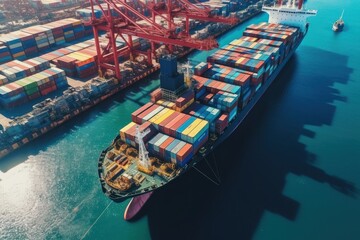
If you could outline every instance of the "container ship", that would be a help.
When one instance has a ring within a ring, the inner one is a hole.
[[[111,199],[117,203],[131,197],[139,198],[133,206],[138,209],[130,209],[132,215],[139,210],[144,202],[140,199],[177,178],[203,160],[237,128],[262,96],[291,57],[306,35],[308,30],[307,17],[317,15],[317,10],[305,10],[300,0],[296,7],[295,1],[289,1],[284,6],[280,0],[277,5],[262,8],[269,16],[269,22],[249,25],[240,37],[219,49],[208,57],[206,62],[199,63],[194,69],[194,75],[190,76],[189,70],[185,73],[178,73],[176,59],[172,56],[167,56],[160,59],[160,88],[151,93],[151,101],[134,111],[131,116],[132,121],[121,129],[111,145],[102,152],[98,161],[98,173],[103,192]]]

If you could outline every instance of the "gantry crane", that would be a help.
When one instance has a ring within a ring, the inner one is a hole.
[[[135,9],[131,3],[126,0],[102,0],[106,5],[102,5],[98,0],[90,0],[92,12],[91,24],[93,27],[96,49],[98,54],[98,65],[100,69],[109,69],[114,71],[117,79],[121,79],[118,57],[122,55],[133,53],[132,35],[149,40],[151,42],[152,52],[154,52],[154,43],[159,43],[171,46],[174,45],[181,46],[203,50],[210,50],[218,47],[217,41],[211,37],[204,40],[195,39],[191,38],[189,31],[189,19],[197,19],[205,21],[220,22],[231,24],[237,23],[235,18],[226,18],[212,15],[210,9],[206,7],[199,7],[186,0],[166,0],[166,2],[160,2],[156,4],[152,2],[148,4],[140,3],[140,0],[134,0],[141,4],[151,12],[151,16],[149,17]],[[99,31],[106,31],[109,42],[104,50],[100,49],[99,36]],[[174,16],[181,16],[186,18],[185,29],[182,31],[180,26],[174,22]],[[120,49],[116,48],[116,37],[121,37],[128,47]],[[98,6],[102,12],[103,17],[100,19],[95,19],[94,6]],[[161,25],[156,22],[157,16],[167,22],[167,27]],[[116,12],[118,16],[113,16],[112,12]],[[151,57],[148,57],[149,62],[151,65]],[[127,40],[123,35],[128,35]]]

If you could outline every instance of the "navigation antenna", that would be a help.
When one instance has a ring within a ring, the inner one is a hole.
[[[148,129],[144,131],[140,131],[140,128],[138,124],[136,127],[136,131],[135,140],[139,145],[139,163],[145,168],[149,169],[150,163],[148,155],[148,151],[146,149],[143,139],[150,131],[149,129]]]
[[[184,67],[186,71],[184,75],[185,82],[189,89],[190,88],[191,88],[192,85],[191,82],[190,70],[192,66],[191,67],[190,63],[188,59],[187,64],[186,62],[183,66],[183,69]]]

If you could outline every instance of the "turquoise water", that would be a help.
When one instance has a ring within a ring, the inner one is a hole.
[[[109,145],[119,129],[130,120],[130,113],[149,100],[147,94],[158,86],[159,82],[156,78],[141,83],[53,131],[45,137],[31,144],[0,162],[0,239],[120,239],[337,239],[360,239],[360,202],[358,192],[360,185],[360,100],[359,96],[360,88],[360,24],[358,20],[359,4],[354,0],[343,3],[333,0],[308,1],[307,7],[319,10],[318,17],[310,19],[310,32],[291,60],[265,95],[240,128],[215,151],[215,156],[218,161],[222,182],[220,186],[215,186],[193,171],[156,193],[138,220],[130,223],[122,220],[127,201],[118,204],[112,203],[102,194],[97,176],[97,158],[103,148]],[[265,21],[268,17],[263,13],[219,39],[220,44],[226,44],[239,35],[247,24]],[[340,16],[342,8],[346,8],[344,18],[346,25],[344,32],[336,34],[331,31],[332,22]],[[193,53],[191,59],[205,60],[208,53]]]

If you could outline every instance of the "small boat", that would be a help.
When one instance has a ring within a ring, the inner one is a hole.
[[[127,220],[127,221],[132,219],[138,214],[145,204],[150,198],[153,193],[154,192],[147,192],[149,193],[141,194],[143,195],[133,197],[129,203],[124,213],[124,219]]]
[[[343,18],[344,10],[343,10],[341,15],[339,19],[335,21],[332,27],[333,31],[335,32],[339,32],[343,30],[344,26],[344,22],[342,18]]]

